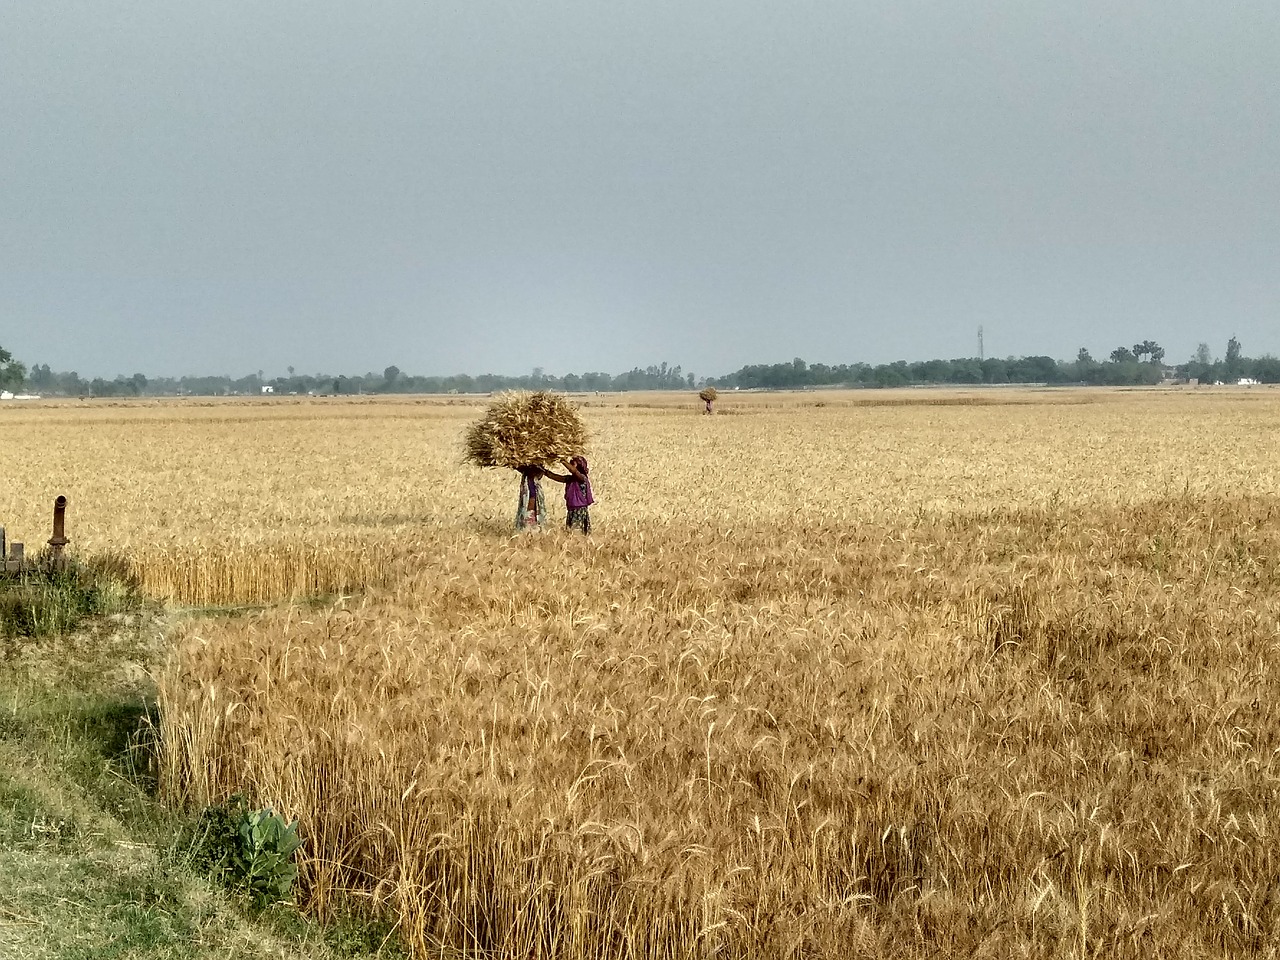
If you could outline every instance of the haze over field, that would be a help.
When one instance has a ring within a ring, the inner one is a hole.
[[[0,15],[0,343],[20,359],[86,375],[380,370],[392,363],[411,373],[619,371],[665,359],[706,376],[798,356],[825,363],[974,356],[981,324],[988,356],[1047,354],[1061,359],[1154,338],[1179,362],[1206,340],[1219,355],[1234,334],[1251,356],[1280,352],[1280,172],[1280,7],[1270,3],[1133,0],[1130,4],[812,0],[783,6],[747,0],[426,4],[397,0],[363,6],[331,2],[181,4],[26,0]]]

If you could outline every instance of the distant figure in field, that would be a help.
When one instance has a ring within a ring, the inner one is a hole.
[[[594,501],[589,476],[589,466],[585,456],[576,456],[563,464],[569,471],[569,475],[560,475],[548,472],[543,473],[548,478],[564,484],[567,515],[566,525],[568,529],[580,528],[585,535],[589,535],[591,531],[589,508]]]
[[[709,415],[713,413],[713,401],[709,399],[704,401],[704,413]]]
[[[541,527],[546,517],[545,503],[541,486],[538,481],[544,474],[543,468],[532,465],[517,468],[521,476],[520,492],[516,520],[517,531]]]

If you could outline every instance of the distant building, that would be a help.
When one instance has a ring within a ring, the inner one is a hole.
[[[261,388],[261,393],[265,395],[268,394],[274,394],[274,385],[263,385]]]

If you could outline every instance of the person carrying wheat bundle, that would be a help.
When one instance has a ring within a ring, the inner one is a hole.
[[[521,476],[520,490],[517,504],[516,521],[517,530],[541,527],[546,517],[545,501],[539,479],[545,474],[541,467],[534,465],[524,465],[517,468]]]
[[[717,397],[717,390],[713,387],[707,387],[699,392],[699,397],[704,403],[704,414],[711,415],[714,413],[713,405]]]
[[[560,475],[547,471],[543,471],[546,477],[565,485],[566,525],[568,529],[580,529],[584,535],[591,535],[591,525],[589,507],[594,501],[589,475],[589,466],[586,456],[577,456],[564,463],[565,468],[570,472],[566,475]]]
[[[521,477],[516,515],[516,530],[540,529],[547,521],[547,511],[540,481],[546,475],[564,483],[567,479],[546,472],[544,465],[552,463],[568,463],[584,455],[587,437],[585,426],[575,409],[562,397],[548,391],[515,392],[497,395],[481,419],[470,426],[465,437],[465,460],[481,467],[504,466],[516,470]]]

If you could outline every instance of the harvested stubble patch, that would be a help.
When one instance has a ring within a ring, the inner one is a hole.
[[[500,394],[489,406],[480,420],[470,426],[465,435],[465,461],[483,467],[503,466],[514,468],[560,462],[585,452],[587,437],[585,425],[572,405],[564,398],[548,391],[518,392]]]
[[[461,541],[425,560],[421,571],[351,609],[191,625],[161,683],[167,796],[199,805],[241,790],[301,820],[309,843],[303,875],[311,907],[322,912],[344,898],[393,911],[407,940],[423,955],[582,957],[1223,956],[1264,952],[1280,935],[1280,905],[1273,893],[1280,857],[1274,814],[1280,795],[1280,684],[1268,666],[1280,653],[1280,531],[1274,501],[1171,499],[1121,508],[1043,509],[879,528],[813,524],[801,538],[784,523],[720,532],[712,545],[698,524],[589,544],[561,537],[506,545]]]

